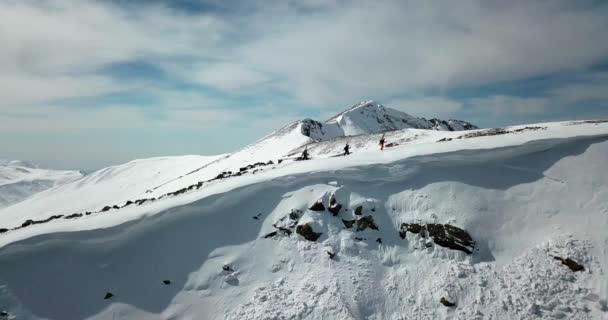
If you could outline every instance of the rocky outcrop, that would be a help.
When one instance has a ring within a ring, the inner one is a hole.
[[[454,303],[449,301],[444,297],[443,296],[440,300],[440,303],[447,307],[454,307],[457,305]]]
[[[569,258],[565,258],[554,256],[553,258],[562,262],[562,264],[566,266],[571,270],[574,272],[583,271],[586,269],[580,264],[573,260]]]
[[[296,228],[296,232],[307,240],[310,241],[317,241],[318,239],[321,235],[321,233],[317,233],[313,231],[312,227],[308,224],[303,224],[305,225],[298,225]]]
[[[433,223],[429,224],[403,223],[400,228],[400,235],[402,239],[405,239],[408,232],[418,234],[424,238],[428,237],[432,239],[434,243],[440,246],[456,250],[462,251],[468,254],[472,254],[475,243],[469,234],[464,230],[448,224],[437,224]]]
[[[338,203],[334,194],[332,194],[330,198],[330,203],[328,209],[328,211],[332,213],[333,216],[337,216],[342,208],[342,204]]]
[[[368,228],[372,229],[373,230],[379,230],[372,216],[368,215],[361,218],[356,221],[356,231],[362,231]]]
[[[363,208],[363,206],[360,206],[356,207],[356,208],[354,212],[355,215],[361,216],[363,213],[362,214]]]
[[[113,293],[109,292],[108,291],[104,297],[104,300],[106,300],[111,298],[115,295]]]
[[[323,203],[322,199],[318,199],[313,205],[309,207],[309,210],[319,212],[325,211],[325,207]]]

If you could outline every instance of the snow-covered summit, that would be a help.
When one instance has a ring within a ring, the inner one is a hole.
[[[4,207],[22,200],[44,190],[64,184],[81,178],[84,174],[79,171],[72,171],[45,169],[41,168],[37,165],[29,162],[18,160],[0,160],[0,208]]]
[[[436,119],[428,120],[416,117],[401,111],[386,107],[374,101],[362,101],[349,109],[331,118],[325,122],[326,126],[335,126],[339,128],[338,131],[342,131],[342,136],[347,136],[376,133],[386,131],[397,130],[409,128],[418,129],[425,129],[445,131],[456,131],[477,129],[477,127],[465,121],[449,119],[448,121]],[[330,131],[335,131],[335,129],[330,129]]]
[[[289,145],[290,150],[311,142],[325,141],[341,137],[363,135],[406,129],[420,129],[442,131],[460,131],[477,129],[478,127],[465,121],[452,119],[448,120],[433,119],[429,120],[416,117],[394,109],[386,107],[374,101],[370,100],[360,102],[340,113],[323,122],[318,121],[308,118],[294,122],[262,138],[250,147],[255,148],[255,145],[266,144],[269,140],[274,145]]]

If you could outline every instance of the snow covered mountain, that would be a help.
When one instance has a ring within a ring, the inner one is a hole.
[[[448,131],[408,128],[386,132],[387,150],[378,151],[379,130],[358,120],[357,130],[375,130],[366,134],[348,135],[356,130],[344,120],[341,134],[316,140],[301,132],[303,122],[282,129],[233,154],[210,157],[187,156],[141,160],[96,172],[83,179],[49,190],[0,211],[0,309],[8,319],[428,319],[602,319],[608,317],[608,236],[608,173],[604,168],[608,153],[608,121],[561,122],[469,131]],[[297,154],[305,145],[313,160],[296,162],[290,154]],[[347,141],[352,147],[352,156],[337,156]]]
[[[363,101],[333,117],[323,123],[310,119],[302,120],[289,125],[277,131],[274,135],[283,135],[293,131],[299,131],[303,135],[309,137],[314,141],[327,140],[339,137],[360,135],[384,132],[404,129],[408,128],[417,129],[425,129],[445,131],[457,131],[478,129],[478,127],[464,121],[451,119],[447,121],[436,119],[427,120],[423,118],[418,118],[397,110],[385,107],[374,101]]]
[[[24,161],[12,160],[0,160],[0,208],[13,204],[41,191],[58,186],[65,183],[80,179],[84,174],[79,171],[68,171],[44,169],[40,168],[36,165]]]

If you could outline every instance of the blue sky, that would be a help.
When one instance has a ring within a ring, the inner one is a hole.
[[[181,0],[3,0],[0,5],[0,158],[31,160],[50,167],[94,169],[143,157],[189,154],[214,154],[230,152],[293,120],[309,117],[322,120],[362,100],[373,100],[417,116],[463,119],[484,127],[572,119],[608,118],[608,3],[603,1],[463,1],[263,0],[259,1]]]

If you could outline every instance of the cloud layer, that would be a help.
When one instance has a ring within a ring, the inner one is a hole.
[[[500,125],[495,120],[497,115],[505,118],[505,123],[577,116],[571,109],[584,105],[586,116],[606,115],[608,78],[600,66],[608,60],[608,4],[591,1],[413,1],[313,0],[291,1],[187,1],[5,0],[0,3],[0,111],[1,131],[7,134],[40,131],[65,132],[146,127],[170,130],[200,126],[198,134],[230,124],[250,128],[248,138],[275,128],[266,127],[306,116],[320,117],[334,113],[359,100],[372,98],[416,115],[431,117],[461,117],[487,125]],[[203,152],[224,152],[251,141],[247,138],[235,138],[218,148],[201,147]],[[41,115],[52,119],[43,123]]]

